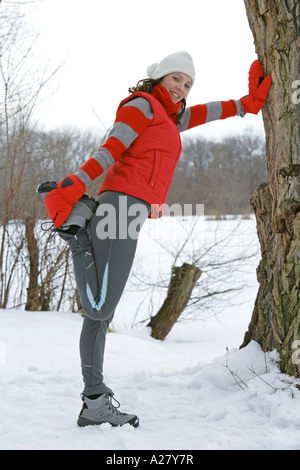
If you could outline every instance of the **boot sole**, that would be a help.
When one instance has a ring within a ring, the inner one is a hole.
[[[139,426],[139,421],[138,417],[135,416],[128,421],[122,424],[118,424],[110,423],[106,421],[99,422],[88,420],[88,419],[81,416],[80,416],[77,421],[77,423],[79,427],[83,427],[91,425],[99,425],[103,424],[108,423],[113,427],[124,426],[122,425],[129,424],[135,428]]]

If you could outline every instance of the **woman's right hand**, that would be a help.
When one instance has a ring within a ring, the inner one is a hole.
[[[59,184],[58,182],[57,188],[49,192],[45,199],[45,205],[48,213],[55,227],[58,228],[65,222],[69,215],[71,211],[73,206],[80,198],[84,194],[86,190],[85,186],[79,178],[74,175],[67,175]]]

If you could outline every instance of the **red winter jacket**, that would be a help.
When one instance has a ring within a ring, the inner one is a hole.
[[[139,96],[145,98],[150,102],[153,112],[153,120],[139,136],[121,156],[112,167],[108,169],[106,177],[98,194],[108,190],[123,192],[147,202],[152,206],[152,219],[161,216],[163,206],[166,201],[168,191],[171,184],[178,160],[182,149],[181,140],[177,126],[174,121],[181,104],[174,104],[170,96],[166,95],[167,100],[163,100],[162,95],[155,92],[154,96],[144,92],[137,92],[121,102],[119,109],[131,100]]]
[[[167,90],[160,85],[156,85],[151,94],[140,92],[134,93],[121,102],[118,108],[115,121],[107,139],[84,165],[75,172],[75,176],[86,186],[107,170],[107,174],[98,194],[108,190],[123,192],[144,200],[150,204],[156,206],[152,212],[153,218],[161,215],[162,207],[166,200],[167,195],[181,151],[181,141],[179,133],[214,120],[227,118],[238,115],[243,116],[244,112],[240,101],[220,101],[197,105],[186,109],[181,119],[181,123],[178,133],[177,122],[177,115],[182,103],[175,104]]]

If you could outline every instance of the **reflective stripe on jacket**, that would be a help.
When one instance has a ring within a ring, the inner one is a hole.
[[[137,96],[141,96],[150,102],[153,112],[153,120],[149,125],[120,157],[111,168],[107,169],[107,174],[99,192],[99,194],[107,190],[111,190],[125,193],[143,200],[149,203],[152,207],[152,212],[151,217],[156,218],[162,216],[163,206],[166,201],[167,196],[181,152],[182,148],[180,135],[175,120],[172,115],[168,114],[167,109],[156,97],[151,94],[137,91],[121,102],[119,108]],[[178,108],[176,104],[176,116]]]

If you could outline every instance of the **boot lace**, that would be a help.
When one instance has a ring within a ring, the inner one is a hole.
[[[108,405],[108,411],[109,409],[112,413],[116,413],[116,415],[126,415],[126,413],[124,413],[118,410],[119,406],[120,407],[120,403],[111,395],[107,394],[108,395],[105,395],[106,400],[107,398],[106,405]],[[113,399],[117,404],[118,406],[115,406],[112,402]]]

